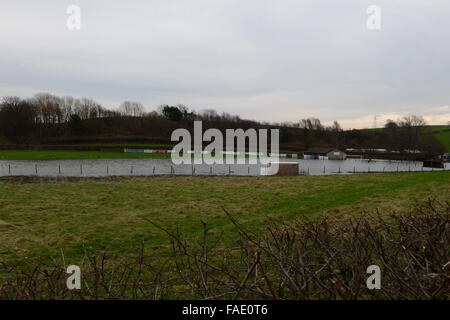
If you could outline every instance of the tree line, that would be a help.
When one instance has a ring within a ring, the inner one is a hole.
[[[225,132],[226,129],[273,128],[280,128],[280,143],[285,149],[300,150],[311,147],[358,148],[385,148],[391,150],[422,150],[435,153],[443,152],[442,146],[424,131],[425,125],[423,118],[416,116],[408,116],[396,121],[388,120],[383,130],[343,130],[336,120],[331,126],[324,126],[319,119],[312,117],[293,122],[270,123],[242,119],[238,116],[223,112],[219,113],[211,108],[198,112],[191,110],[184,105],[160,105],[157,110],[147,112],[140,102],[125,101],[116,109],[106,108],[92,98],[76,98],[69,96],[61,97],[47,93],[40,93],[31,98],[25,99],[17,97],[3,97],[0,104],[0,140],[12,143],[43,144],[50,142],[70,143],[75,142],[112,140],[123,141],[128,140],[170,143],[171,134],[177,127],[193,130],[193,120],[202,120],[204,129],[216,128]]]
[[[2,97],[0,104],[0,136],[9,141],[19,143],[33,142],[40,139],[46,139],[54,137],[67,137],[101,135],[116,136],[156,135],[164,138],[172,132],[172,128],[187,126],[194,120],[202,120],[210,123],[243,124],[247,127],[256,122],[243,120],[239,117],[226,113],[219,114],[214,110],[208,109],[198,113],[190,110],[184,105],[171,106],[167,105],[159,106],[158,110],[146,112],[143,105],[139,102],[125,101],[116,109],[106,108],[96,101],[90,98],[82,98],[78,99],[70,96],[61,97],[47,93],[40,93],[31,98],[25,99],[12,96]]]

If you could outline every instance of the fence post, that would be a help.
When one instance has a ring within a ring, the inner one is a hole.
[[[58,174],[61,175],[61,166],[59,163],[59,167]]]
[[[153,175],[155,175],[155,167],[153,167]]]
[[[323,174],[325,174],[326,170],[325,165],[323,169]]]
[[[37,164],[35,164],[35,171],[36,177],[38,175]]]
[[[214,174],[213,173],[213,168],[211,165],[210,170],[210,175]]]
[[[9,169],[8,170],[10,176],[11,174],[11,166],[9,163],[8,167]]]
[[[248,166],[248,175],[250,175],[250,166]]]
[[[133,175],[134,169],[133,165],[132,167],[131,165],[131,173],[130,171],[131,175]]]
[[[231,165],[229,165],[229,176],[231,176]]]
[[[82,164],[80,164],[80,171],[81,177],[83,175],[82,166]]]
[[[309,176],[310,171],[308,166],[307,168],[307,175]]]
[[[357,173],[356,172],[356,167],[354,165],[353,174]]]

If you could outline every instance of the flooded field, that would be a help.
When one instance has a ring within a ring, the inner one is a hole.
[[[98,177],[118,175],[132,175],[141,176],[164,175],[232,175],[242,176],[246,175],[257,176],[265,172],[267,166],[259,164],[222,164],[208,165],[204,164],[198,165],[173,165],[170,159],[94,159],[90,160],[54,160],[32,161],[26,160],[0,161],[0,176],[28,176],[33,175],[42,176],[87,177]],[[284,159],[280,161],[293,162],[299,162],[299,174],[316,175],[345,174],[357,173],[421,171],[442,170],[438,169],[424,168],[422,162],[352,159],[342,161],[322,160]],[[450,169],[449,162],[444,170]]]

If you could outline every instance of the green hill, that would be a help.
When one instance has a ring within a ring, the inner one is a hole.
[[[428,126],[426,130],[433,134],[434,137],[443,145],[444,145],[448,152],[449,150],[450,152],[450,125],[444,125],[440,126]]]
[[[447,151],[450,151],[450,125],[430,125],[425,127],[425,133],[433,136],[445,147]],[[359,131],[373,132],[375,131],[379,132],[385,128],[369,128],[367,129],[360,129]]]

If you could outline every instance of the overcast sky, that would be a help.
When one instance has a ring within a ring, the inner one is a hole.
[[[209,108],[240,115],[244,118],[268,121],[293,121],[312,116],[320,118],[325,124],[337,119],[345,128],[372,127],[375,114],[380,125],[387,119],[409,114],[423,115],[430,124],[446,124],[450,119],[450,1],[446,0],[229,0],[131,0],[125,1],[91,0],[39,0],[0,0],[0,96],[11,95],[29,97],[39,92],[91,97],[111,108],[116,108],[124,100],[141,101],[148,110],[155,110],[159,104],[184,104],[197,111]],[[81,7],[81,30],[71,31],[66,27],[67,7],[72,4]],[[367,30],[368,5],[378,5],[382,10],[381,31]]]

